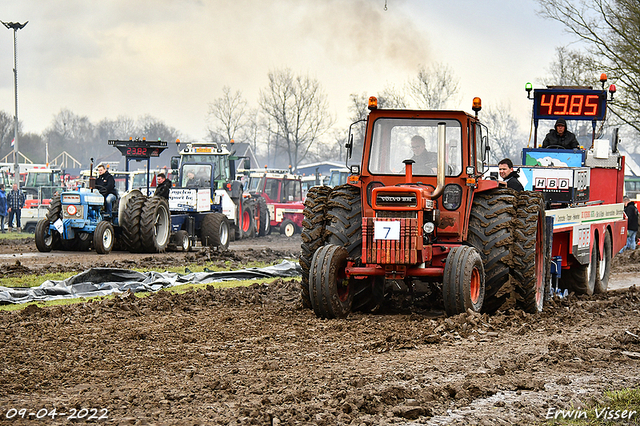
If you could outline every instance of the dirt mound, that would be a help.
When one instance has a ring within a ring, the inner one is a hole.
[[[0,404],[5,407],[47,408],[67,411],[84,407],[108,410],[109,424],[385,424],[402,423],[410,420],[430,424],[533,424],[542,421],[549,408],[560,409],[602,397],[602,389],[638,386],[639,365],[633,354],[640,352],[640,297],[635,287],[590,297],[573,297],[551,302],[539,316],[512,310],[495,315],[469,313],[447,318],[407,307],[396,307],[393,314],[354,314],[344,320],[320,320],[301,305],[297,280],[280,279],[270,284],[258,283],[242,288],[222,289],[206,288],[179,294],[162,291],[142,299],[128,293],[116,298],[50,308],[29,307],[19,312],[0,312],[0,356],[4,361],[0,377]],[[29,424],[26,418],[13,423]]]
[[[640,248],[635,250],[627,250],[620,254],[615,255],[612,261],[612,272],[616,273],[625,272],[640,272]]]

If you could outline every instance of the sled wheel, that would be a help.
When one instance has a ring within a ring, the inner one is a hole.
[[[109,254],[111,251],[115,242],[113,225],[106,221],[102,221],[98,223],[95,229],[93,239],[93,245],[96,253],[101,254]]]
[[[291,237],[296,233],[297,229],[297,228],[294,222],[289,219],[284,219],[280,226],[280,232],[287,237]]]
[[[55,242],[55,238],[50,228],[50,220],[44,218],[37,222],[35,233],[35,241],[37,249],[41,252],[50,252],[52,249]]]
[[[353,300],[352,284],[345,274],[345,268],[347,264],[348,253],[345,248],[330,243],[317,250],[312,261],[310,275],[310,293],[312,306],[317,317],[322,318],[346,318],[351,311]]]
[[[447,257],[443,279],[443,299],[445,311],[449,316],[463,313],[470,309],[475,312],[479,312],[482,307],[485,291],[485,278],[482,260],[477,250],[472,247],[466,246],[458,246],[452,248]]]
[[[229,230],[229,224],[225,215],[221,213],[210,213],[203,216],[201,227],[201,236],[202,244],[211,247],[216,247],[227,251],[229,244],[229,239],[230,235]]]
[[[174,239],[174,243],[176,247],[180,248],[183,252],[187,252],[191,251],[191,240],[187,231],[181,230],[175,234]]]
[[[605,231],[605,235],[603,248],[603,252],[599,254],[599,258],[594,291],[596,293],[603,293],[607,291],[609,277],[610,277],[612,257],[612,243],[611,234],[607,231]]]

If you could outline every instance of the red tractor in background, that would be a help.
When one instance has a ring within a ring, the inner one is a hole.
[[[473,99],[474,116],[460,111],[385,110],[377,108],[377,99],[370,99],[365,134],[361,145],[356,145],[351,130],[347,145],[347,158],[354,158],[348,183],[334,188],[322,186],[310,188],[305,204],[300,263],[302,270],[302,301],[321,318],[339,318],[347,316],[352,310],[373,311],[380,307],[389,293],[402,292],[425,297],[441,305],[448,316],[468,311],[493,311],[514,306],[532,313],[541,311],[545,298],[551,295],[551,276],[567,275],[574,291],[588,293],[589,281],[608,281],[609,264],[598,267],[600,257],[605,260],[621,247],[620,234],[627,225],[620,208],[621,194],[601,200],[576,201],[570,198],[556,208],[575,209],[577,215],[588,215],[594,206],[607,211],[607,217],[594,220],[598,229],[590,232],[584,224],[570,224],[571,212],[563,215],[556,245],[554,219],[559,220],[558,214],[547,217],[548,192],[553,190],[542,187],[520,192],[506,188],[502,182],[483,177],[489,148],[486,127],[479,122],[480,98]],[[417,136],[424,141],[433,163],[426,169],[412,159],[411,142]],[[571,181],[574,196],[586,182]],[[624,164],[617,161],[614,174],[623,174]],[[531,166],[532,169],[549,169],[542,166]]]
[[[270,169],[259,170],[248,170],[243,172],[248,179],[246,190],[251,196],[258,199],[260,216],[264,216],[263,220],[257,221],[266,225],[258,230],[259,235],[269,234],[273,228],[278,228],[281,234],[290,237],[299,232],[302,226],[304,205],[303,204],[302,177],[291,173],[291,171]]]

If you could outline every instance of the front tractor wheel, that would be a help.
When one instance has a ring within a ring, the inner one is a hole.
[[[482,260],[478,252],[475,248],[467,246],[458,246],[452,248],[447,257],[443,279],[443,298],[445,311],[449,316],[463,313],[470,309],[475,312],[479,312],[483,305],[485,290],[485,274]]]
[[[287,237],[292,237],[297,231],[297,227],[293,221],[289,219],[284,219],[280,226],[280,232]]]
[[[353,300],[353,285],[345,274],[345,270],[349,254],[345,248],[332,244],[328,244],[317,250],[313,257],[309,278],[311,302],[314,311],[319,318],[346,318],[351,311]]]
[[[114,229],[110,222],[102,221],[98,223],[95,229],[93,239],[93,245],[95,250],[97,254],[109,254],[113,248],[115,240],[114,233]]]
[[[44,218],[37,222],[35,233],[35,241],[37,249],[41,252],[49,252],[52,250],[55,243],[55,237],[50,228],[50,222],[48,218]]]

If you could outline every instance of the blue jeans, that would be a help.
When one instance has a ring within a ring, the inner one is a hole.
[[[16,221],[16,227],[20,228],[21,226],[21,209],[13,209],[13,207],[9,213],[8,226],[12,227],[13,220],[15,215]]]
[[[112,212],[112,206],[116,199],[116,196],[112,194],[108,194],[105,200],[106,214],[110,215]]]
[[[637,231],[628,230],[628,234],[627,241],[626,245],[621,249],[619,253],[621,253],[627,249],[634,250],[636,249],[636,241]]]

